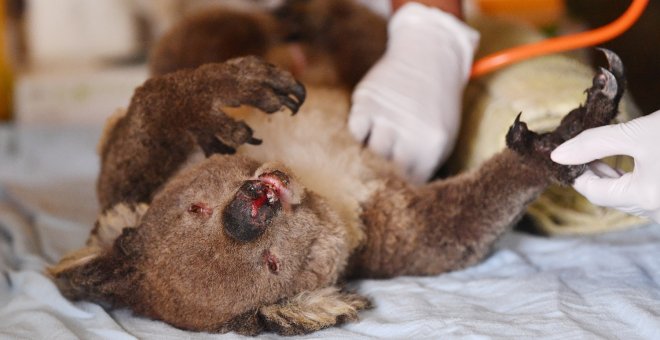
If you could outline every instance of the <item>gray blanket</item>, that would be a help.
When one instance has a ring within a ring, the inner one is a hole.
[[[491,256],[480,264],[465,270],[432,277],[403,277],[387,280],[366,280],[353,283],[353,288],[373,298],[375,309],[361,313],[361,321],[311,334],[309,338],[385,338],[406,339],[485,338],[504,339],[537,337],[562,339],[589,338],[625,339],[660,339],[660,225],[646,225],[629,231],[586,237],[544,238],[513,232],[502,239]],[[137,317],[127,310],[106,311],[95,303],[71,302],[62,297],[52,282],[43,273],[44,267],[57,261],[64,253],[82,246],[94,221],[97,210],[93,184],[99,167],[94,148],[101,130],[68,127],[50,128],[4,128],[0,129],[0,300],[0,339],[92,339],[101,338],[124,339],[171,339],[238,338],[236,334],[217,335],[185,332],[159,322]],[[278,338],[272,334],[265,334],[262,338]]]

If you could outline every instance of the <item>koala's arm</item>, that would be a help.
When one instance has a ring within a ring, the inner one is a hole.
[[[517,119],[507,134],[507,149],[494,156],[474,172],[463,174],[446,180],[436,181],[419,188],[411,188],[401,181],[393,180],[364,204],[363,220],[368,229],[367,243],[355,256],[353,276],[386,277],[397,275],[430,275],[466,267],[478,261],[488,254],[492,245],[498,237],[520,218],[529,204],[551,183],[569,184],[584,171],[585,166],[562,166],[551,161],[549,155],[554,148],[586,129],[607,124],[615,117],[625,81],[620,60],[612,53],[606,50],[611,72],[602,68],[594,78],[585,105],[571,111],[562,121],[555,131],[539,135],[526,129],[526,125]]]
[[[185,70],[153,78],[136,90],[125,116],[120,119],[109,132],[101,151],[101,169],[97,184],[97,193],[103,211],[120,202],[127,203],[149,202],[157,189],[183,165],[194,150],[198,147],[208,156],[215,153],[233,153],[237,147],[245,143],[257,144],[261,141],[252,137],[252,130],[243,121],[236,121],[224,114],[221,108],[251,105],[269,114],[286,107],[296,113],[305,96],[304,87],[287,72],[279,70],[254,56],[234,59],[222,64],[209,64],[194,70]]]

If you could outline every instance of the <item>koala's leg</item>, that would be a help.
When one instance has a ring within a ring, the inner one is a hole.
[[[149,63],[152,75],[160,75],[179,70],[196,68],[206,63],[222,62],[232,58],[249,55],[264,56],[277,36],[277,31],[273,17],[265,13],[250,13],[221,8],[212,8],[183,19],[167,32],[157,43],[151,51]]]
[[[198,145],[207,156],[214,153],[233,153],[237,147],[245,143],[260,144],[252,135],[252,130],[243,122],[234,120],[223,113],[222,108],[249,105],[271,114],[285,107],[295,113],[305,99],[305,88],[287,72],[282,71],[256,57],[236,58],[222,64],[208,64],[194,70],[185,70],[150,79],[135,92],[126,115],[118,121],[109,133],[101,151],[101,170],[97,185],[98,196],[103,211],[119,203],[149,202],[157,189],[183,165]]]
[[[623,81],[619,58],[607,51],[611,71],[601,69],[595,77],[585,105],[571,112],[554,132],[543,134],[537,134],[530,131],[517,119],[507,135],[507,144],[509,148],[491,158],[475,171],[444,180],[433,182],[420,188],[411,188],[400,182],[388,183],[388,187],[372,197],[364,207],[363,219],[368,228],[368,243],[358,255],[353,275],[383,277],[405,274],[413,275],[434,274],[462,268],[475,263],[484,257],[498,237],[520,218],[529,204],[551,183],[570,183],[584,170],[584,166],[564,166],[552,162],[549,157],[550,152],[565,140],[588,128],[607,124],[615,117],[622,89],[618,84]]]
[[[351,89],[357,84],[376,61],[381,57],[385,50],[387,38],[386,22],[383,18],[361,5],[349,0],[289,0],[275,12],[290,41],[296,41],[310,45],[311,50],[329,56],[332,60],[341,83]]]

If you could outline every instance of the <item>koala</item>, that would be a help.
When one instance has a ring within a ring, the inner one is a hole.
[[[207,8],[184,18],[160,39],[153,48],[150,59],[151,74],[160,75],[178,70],[194,68],[210,62],[217,62],[244,55],[258,55],[288,70],[305,83],[353,88],[385,51],[387,36],[386,22],[383,18],[364,7],[349,0],[289,0],[273,11],[246,11],[229,8]]]
[[[357,319],[359,311],[372,306],[368,298],[342,288],[345,281],[360,278],[386,278],[402,275],[434,275],[471,266],[486,257],[495,241],[522,217],[526,207],[551,183],[569,184],[584,171],[586,165],[564,166],[552,162],[548,156],[555,147],[588,128],[605,125],[615,117],[625,83],[623,65],[614,52],[603,50],[610,66],[597,70],[583,106],[570,111],[554,131],[539,134],[529,130],[517,116],[506,137],[508,147],[475,170],[416,186],[407,183],[391,161],[371,153],[350,135],[346,123],[350,103],[348,86],[318,86],[300,83],[292,74],[256,56],[245,56],[154,75],[136,90],[125,113],[111,123],[100,148],[101,162],[97,191],[102,212],[85,247],[66,256],[48,271],[64,295],[73,300],[89,300],[110,308],[129,308],[137,315],[164,321],[183,330],[236,333],[253,335],[268,331],[286,335],[304,334]]]

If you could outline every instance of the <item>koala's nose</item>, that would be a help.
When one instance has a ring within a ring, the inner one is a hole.
[[[264,182],[257,180],[248,180],[239,189],[235,196],[223,212],[223,223],[225,232],[231,237],[238,241],[245,242],[251,241],[262,235],[270,224],[273,218],[281,207],[281,205],[274,195],[271,188]]]

